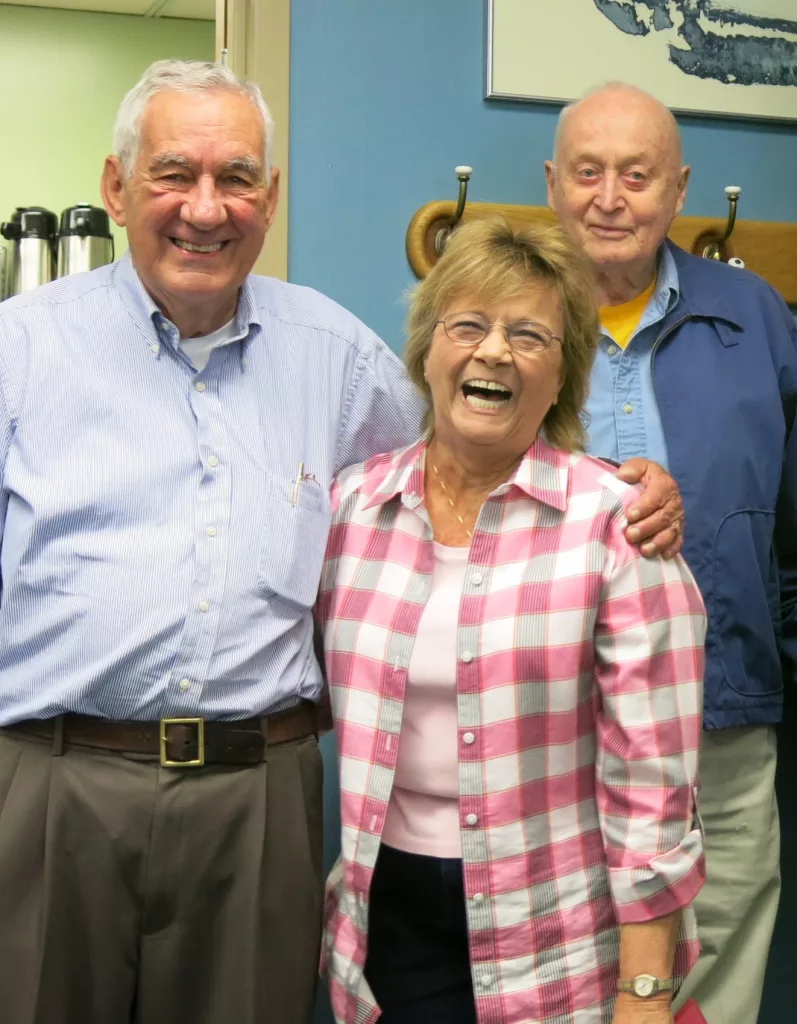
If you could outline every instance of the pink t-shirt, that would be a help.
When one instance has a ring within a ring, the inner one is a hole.
[[[408,852],[438,857],[461,857],[458,769],[458,737],[456,679],[457,620],[470,551],[468,547],[449,547],[434,543],[435,561],[431,591],[420,622],[409,666],[396,772],[383,833],[383,841],[388,845]]]

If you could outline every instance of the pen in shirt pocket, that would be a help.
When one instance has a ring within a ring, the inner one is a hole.
[[[292,506],[295,508],[299,499],[300,489],[305,483],[310,484],[317,488],[320,487],[319,481],[314,473],[305,473],[305,462],[300,462],[297,475],[292,485],[290,498]]]
[[[293,484],[291,492],[291,505],[295,508],[298,501],[300,488],[304,478],[304,463],[303,461],[299,463],[297,475]]]

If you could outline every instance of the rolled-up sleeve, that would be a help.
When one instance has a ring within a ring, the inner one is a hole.
[[[659,918],[687,906],[699,892],[705,877],[702,830],[697,809],[698,759],[702,726],[702,693],[706,620],[701,595],[683,559],[643,559],[623,537],[624,517],[614,520],[595,633],[596,676],[598,699],[596,780],[600,822],[617,920],[622,924]]]

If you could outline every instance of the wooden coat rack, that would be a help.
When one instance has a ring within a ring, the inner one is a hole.
[[[674,220],[669,236],[678,246],[701,256],[713,245],[724,261],[742,260],[746,268],[760,275],[776,289],[790,306],[797,306],[797,224],[736,219],[736,204],[741,190],[730,187],[725,191],[731,207],[728,219],[683,216]],[[503,217],[513,226],[555,222],[555,215],[546,207],[484,203],[467,203],[467,185],[472,169],[459,166],[456,170],[460,188],[459,201],[435,201],[422,206],[413,217],[407,232],[406,247],[409,262],[417,278],[425,277],[437,261],[448,234],[456,223],[478,218]]]

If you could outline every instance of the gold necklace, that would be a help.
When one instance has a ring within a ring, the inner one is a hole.
[[[469,539],[472,539],[472,531],[468,529],[462,517],[457,511],[456,507],[448,491],[436,466],[430,463],[432,469],[449,504],[456,518],[463,527]]]

